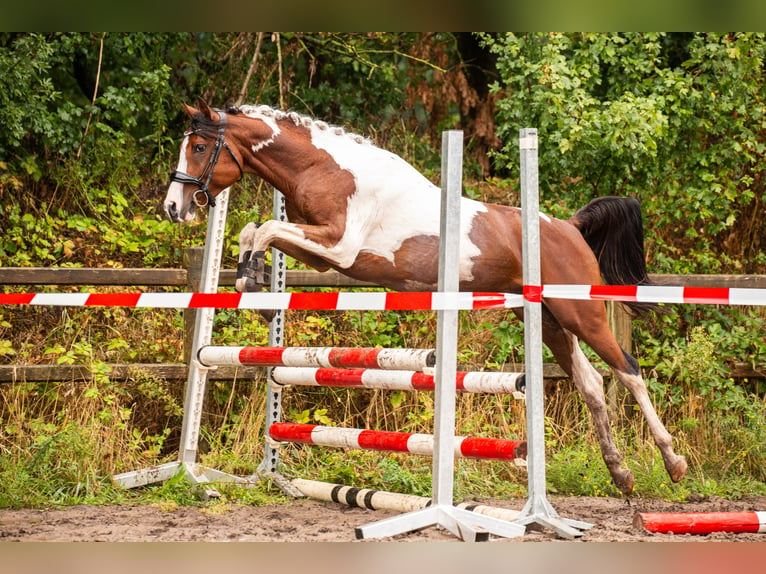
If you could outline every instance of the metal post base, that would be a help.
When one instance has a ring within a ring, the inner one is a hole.
[[[460,539],[466,541],[487,541],[490,535],[507,538],[522,537],[526,530],[524,526],[450,506],[436,505],[412,512],[400,515],[355,528],[356,539],[388,537],[417,530],[431,526],[441,526]]]
[[[527,526],[535,524],[554,531],[558,535],[563,538],[572,539],[582,536],[585,530],[592,528],[593,524],[581,521],[570,519],[560,517],[545,497],[531,497],[521,512],[521,516],[515,522],[520,525]]]
[[[280,473],[275,471],[260,468],[248,479],[251,480],[256,481],[264,479],[269,479],[286,495],[295,498],[306,498],[305,494],[299,490],[296,486],[292,484],[290,480]]]
[[[232,482],[247,486],[253,485],[253,481],[194,463],[185,463],[178,461],[138,470],[122,473],[113,476],[113,480],[119,485],[128,489],[167,481],[183,472],[186,480],[193,484],[202,485],[218,482]],[[215,498],[220,496],[217,490],[210,486],[206,486],[201,494],[208,498]]]

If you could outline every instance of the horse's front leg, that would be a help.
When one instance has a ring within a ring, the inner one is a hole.
[[[271,281],[271,267],[265,263],[265,246],[258,248],[256,246],[259,224],[251,222],[246,225],[240,233],[239,238],[240,252],[238,262],[236,278],[236,290],[240,292],[257,292],[262,290],[263,286]]]
[[[359,253],[358,241],[345,239],[343,235],[331,226],[298,224],[273,220],[269,220],[262,224],[250,223],[244,227],[239,236],[240,251],[236,284],[236,289],[241,292],[259,291],[270,279],[271,268],[265,264],[265,250],[272,246],[322,272],[333,266],[342,269],[351,267]]]

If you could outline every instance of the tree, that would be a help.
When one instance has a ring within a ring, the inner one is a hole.
[[[498,164],[514,175],[517,163],[516,134],[519,127],[538,127],[541,136],[540,161],[544,196],[552,203],[566,206],[562,213],[600,194],[633,195],[640,199],[655,233],[653,240],[669,254],[668,266],[676,254],[687,260],[678,271],[723,270],[754,272],[766,264],[764,237],[756,223],[764,207],[764,86],[763,59],[766,46],[763,34],[664,34],[660,33],[594,34],[529,34],[481,35],[483,45],[497,55],[500,80],[492,86],[498,96],[498,133],[505,143],[495,155]]]

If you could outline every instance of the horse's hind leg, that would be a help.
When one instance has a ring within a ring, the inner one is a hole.
[[[633,491],[634,479],[631,470],[621,467],[622,457],[613,440],[603,386],[603,378],[589,362],[580,348],[576,337],[560,325],[547,309],[543,306],[543,340],[553,353],[558,363],[569,375],[590,411],[603,459],[615,484],[622,493],[628,495]]]
[[[641,375],[637,361],[620,347],[608,327],[603,303],[595,301],[565,301],[551,300],[547,302],[558,321],[592,348],[615,372],[619,380],[634,397],[642,412],[652,436],[662,455],[665,467],[671,479],[676,483],[686,475],[687,465],[685,458],[676,454],[672,447],[672,438],[659,418],[649,398],[648,391]]]
[[[641,410],[656,444],[662,455],[665,467],[672,481],[677,482],[684,478],[688,466],[685,458],[675,453],[672,447],[672,437],[660,420],[649,398],[647,388],[634,359],[629,357],[634,360],[627,363],[635,363],[635,368],[628,373],[618,369],[614,369],[620,381],[634,397]]]

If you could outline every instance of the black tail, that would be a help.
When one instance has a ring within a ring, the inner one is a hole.
[[[646,270],[642,216],[639,202],[633,198],[601,197],[592,201],[582,208],[569,220],[580,232],[597,257],[604,283],[615,285],[647,285],[651,283]],[[635,313],[656,309],[656,304],[624,302]]]

